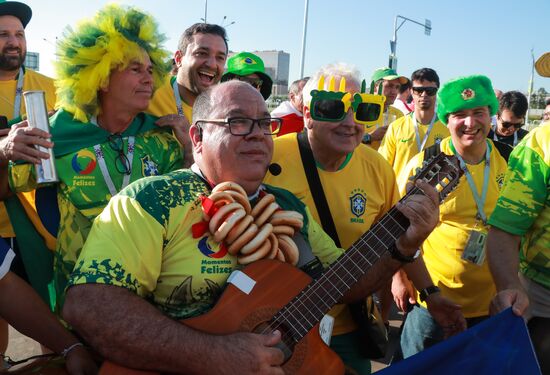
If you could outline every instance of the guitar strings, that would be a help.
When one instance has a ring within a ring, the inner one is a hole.
[[[263,333],[284,327],[291,330],[290,335],[294,342],[300,341],[319,320],[319,313],[321,317],[335,303],[343,296],[342,288],[349,289],[349,285],[355,282],[366,273],[365,268],[373,265],[384,253],[390,247],[385,245],[390,241],[395,241],[406,229],[391,216],[398,212],[403,215],[393,206],[383,218],[372,227],[370,231],[356,241],[345,254],[346,258],[335,262],[324,272],[322,276],[303,290],[285,307],[278,312]],[[302,303],[303,298],[309,299],[310,294],[315,294],[318,298],[322,295],[332,299],[331,303],[325,306],[326,311],[320,310],[316,313],[312,312],[307,306]],[[319,292],[327,282],[336,289],[336,297],[324,291],[320,296]],[[384,245],[379,254],[376,250],[378,246],[374,248],[367,242],[375,238]],[[343,269],[346,271],[346,275],[333,283],[330,278]],[[300,317],[305,319],[309,326],[304,327],[298,319],[291,320],[292,316],[297,318],[296,313],[302,313]],[[413,187],[402,200],[413,194],[423,193],[419,188]],[[298,307],[300,303],[314,319],[314,323],[310,322],[305,315],[303,310]],[[359,245],[366,245],[371,251],[366,254],[360,252]],[[394,233],[383,227],[391,221],[395,222],[389,229],[395,228]],[[352,272],[349,267],[351,265],[355,266]],[[352,259],[359,254],[359,260]],[[283,338],[285,345],[289,344]]]

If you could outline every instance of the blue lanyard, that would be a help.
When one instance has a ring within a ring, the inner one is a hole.
[[[182,101],[179,93],[177,81],[175,78],[174,81],[172,85],[173,89],[173,93],[176,103],[177,110],[179,115],[182,116],[184,115],[183,107],[182,105]]]
[[[463,170],[465,174],[477,207],[478,213],[478,219],[479,217],[485,226],[487,222],[487,217],[484,211],[484,206],[486,199],[488,188],[489,177],[490,171],[490,153],[489,142],[487,141],[487,145],[485,157],[484,179],[482,189],[481,196],[479,195],[472,176],[468,169],[466,164],[463,159],[459,154],[451,143],[454,152],[460,162],[460,165]]]
[[[421,143],[420,140],[420,136],[416,117],[414,111],[411,115],[412,117],[415,130],[417,147],[418,147],[418,152],[422,152],[424,148],[432,129],[437,118],[437,116],[435,113],[430,123],[423,139]]]

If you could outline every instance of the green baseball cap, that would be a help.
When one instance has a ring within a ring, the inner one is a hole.
[[[399,79],[400,83],[402,84],[406,84],[409,80],[408,78],[397,74],[395,70],[388,67],[383,67],[374,71],[371,81],[375,83],[381,79],[386,80],[390,80]]]
[[[259,76],[262,81],[260,91],[265,100],[267,100],[271,94],[273,82],[270,76],[266,74],[263,60],[258,56],[252,53],[246,52],[242,52],[230,57],[227,61],[227,71],[222,75],[221,82],[224,82],[232,79],[236,76],[245,76],[255,74]]]
[[[14,1],[10,1],[0,0],[0,16],[10,15],[18,18],[21,22],[24,28],[29,22],[32,16],[32,12],[31,8],[27,5],[23,3]]]
[[[488,77],[481,75],[471,75],[473,76],[461,77],[448,81],[438,90],[437,97],[437,116],[446,126],[449,114],[466,109],[488,106],[491,116],[495,115],[498,111],[499,103],[495,95],[491,81]]]

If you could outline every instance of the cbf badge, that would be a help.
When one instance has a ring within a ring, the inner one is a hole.
[[[482,265],[485,259],[486,253],[486,243],[487,235],[488,231],[486,226],[482,225],[477,225],[471,231],[465,248],[462,254],[462,259],[470,262],[477,265]]]
[[[353,222],[363,222],[363,220],[359,218],[365,213],[366,205],[367,200],[365,192],[361,189],[355,189],[351,192],[350,199],[350,209],[355,218],[351,218]]]

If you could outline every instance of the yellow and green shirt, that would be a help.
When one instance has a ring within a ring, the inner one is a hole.
[[[110,177],[115,187],[120,190],[125,175],[118,170],[115,165],[119,152],[110,147],[108,140],[109,132],[91,123],[82,123],[72,119],[72,114],[60,109],[52,118],[52,139],[55,143],[54,152],[56,158],[55,163],[60,182],[58,186],[58,201],[60,213],[60,220],[54,264],[54,279],[59,307],[63,304],[64,291],[68,277],[83,246],[95,218],[103,209],[112,197],[103,174],[94,146],[99,145]],[[159,175],[181,168],[183,162],[180,146],[169,130],[154,126],[155,117],[140,113],[134,120],[126,131],[121,134],[123,142],[122,148],[127,156],[128,136],[135,136],[134,152],[131,168],[130,182],[146,176]],[[27,164],[11,166],[9,174],[11,189],[16,192],[34,190],[36,186],[34,167]]]
[[[498,199],[497,204],[489,221],[490,224],[514,235],[522,236],[520,251],[520,270],[525,276],[550,289],[550,143],[550,122],[531,131],[514,149],[509,159],[508,169],[503,189]]]
[[[142,179],[132,184],[111,200],[105,209],[96,219],[70,280],[69,285],[97,283],[123,287],[148,300],[171,318],[182,319],[201,315],[213,306],[224,288],[227,279],[233,270],[239,268],[236,257],[231,255],[207,233],[193,239],[192,225],[202,221],[201,194],[210,195],[210,189],[202,179],[189,170],[179,170],[166,175]],[[287,191],[266,186],[266,191],[275,195],[277,203],[284,209],[301,212],[304,216],[304,226],[301,233],[323,265],[327,266],[340,256],[341,252],[313,219],[305,206]]]
[[[461,306],[465,317],[469,318],[487,315],[489,304],[496,290],[486,259],[481,267],[460,258],[466,245],[471,231],[481,224],[476,218],[478,211],[468,180],[463,176],[455,190],[451,192],[440,206],[440,220],[436,227],[422,245],[423,258],[434,284],[440,288],[443,294]],[[484,211],[488,218],[495,207],[498,195],[502,187],[507,166],[505,160],[490,140],[490,171],[487,197],[484,203]],[[424,158],[424,151],[412,158],[398,177],[398,184],[401,194],[405,195],[408,178],[413,175],[416,168],[421,168]],[[485,162],[474,165],[466,165],[472,176],[479,193],[483,185]],[[442,140],[440,144],[441,151],[448,155],[454,154],[451,144],[451,137]],[[418,301],[424,308],[426,303]]]
[[[171,114],[178,114],[176,99],[174,95],[173,85],[176,79],[175,75],[171,77],[167,78],[164,84],[156,90],[146,112],[158,117],[160,117]],[[192,122],[192,107],[186,103],[181,98],[182,109],[185,116],[190,123]]]
[[[383,114],[379,122],[374,124],[369,125],[365,125],[365,132],[370,134],[374,132],[378,128],[383,126],[388,125],[392,122],[404,116],[402,111],[397,108],[390,105],[387,109]],[[375,150],[379,150],[378,149],[382,141],[373,141],[368,145]]]
[[[23,91],[37,90],[41,90],[45,92],[46,105],[49,112],[54,109],[56,100],[54,83],[53,79],[36,72],[29,69],[25,69],[23,84]],[[31,191],[18,194],[18,197],[27,215],[39,233],[44,239],[48,248],[52,250],[55,248],[55,238],[45,229],[36,212],[35,201],[35,192]],[[10,121],[14,120],[14,105],[17,79],[8,81],[0,81],[0,94],[4,100],[0,100],[0,114],[7,117]],[[0,201],[0,237],[8,238],[16,236],[8,217],[4,204]],[[26,109],[23,97],[21,97],[20,114],[26,114]]]
[[[398,201],[398,192],[394,174],[388,163],[373,149],[361,144],[354,151],[338,171],[330,172],[318,167],[317,169],[341,245],[345,250],[349,247],[390,209]],[[320,222],[319,215],[311,194],[298,148],[297,133],[285,135],[274,140],[274,153],[272,162],[280,165],[282,171],[279,175],[275,176],[268,172],[265,179],[266,183],[283,188],[290,191],[308,207],[316,221]],[[331,310],[330,314],[337,318],[332,333],[336,335],[350,332],[357,328],[347,308],[343,305],[338,305]]]
[[[378,150],[378,152],[390,163],[397,177],[413,156],[420,152],[418,148],[418,144],[413,120],[414,112],[410,114],[402,117],[390,124]],[[435,121],[425,144],[424,149],[436,143],[438,143],[444,138],[448,137],[450,134],[447,128],[440,120]],[[420,142],[422,142],[430,124],[426,125],[418,123],[418,130],[420,138]]]

